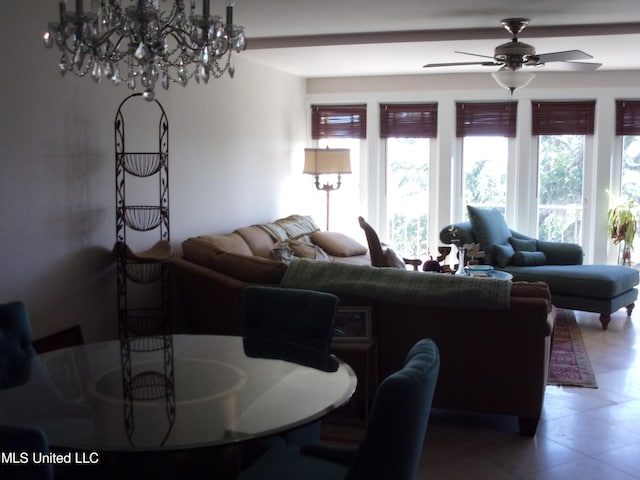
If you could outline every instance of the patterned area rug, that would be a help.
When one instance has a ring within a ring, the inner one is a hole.
[[[558,309],[555,322],[555,327],[549,371],[548,385],[573,386],[592,388],[597,388],[594,373],[573,311],[564,309]]]

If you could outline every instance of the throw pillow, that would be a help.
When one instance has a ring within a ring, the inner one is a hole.
[[[333,256],[346,257],[358,255],[363,255],[367,253],[367,248],[352,238],[339,232],[321,231],[316,231],[311,234],[311,240],[329,254]]]
[[[282,262],[288,264],[295,258],[304,258],[325,261],[331,261],[331,257],[318,246],[296,240],[284,240],[276,243],[271,251],[271,258]]]
[[[546,264],[546,257],[544,253],[539,251],[518,251],[513,255],[512,259],[512,263],[517,266],[538,266]]]
[[[513,256],[515,252],[513,247],[509,244],[499,245],[493,244],[492,248],[493,252],[493,256],[496,262],[499,267],[505,267],[510,264]]]
[[[508,239],[509,241],[515,251],[518,252],[524,251],[527,252],[533,252],[537,251],[537,239],[520,239],[512,237]]]
[[[285,240],[275,243],[270,253],[272,259],[288,264],[295,258],[296,254],[290,246],[288,241]]]
[[[327,261],[331,261],[331,259],[327,253],[320,247],[311,243],[299,241],[300,240],[289,240],[289,246],[294,253],[296,257],[303,258],[307,258],[316,260]]]
[[[470,221],[474,235],[480,244],[481,250],[485,251],[489,258],[485,259],[485,263],[492,263],[493,245],[503,245],[507,244],[511,236],[511,232],[505,221],[501,212],[496,209],[488,209],[470,206],[467,206]]]

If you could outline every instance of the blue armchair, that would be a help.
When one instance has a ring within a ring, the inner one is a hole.
[[[19,464],[0,464],[0,477],[4,480],[50,480],[54,478],[53,469],[52,464],[44,462],[40,463],[34,462],[32,455],[35,453],[49,454],[49,446],[48,441],[44,433],[36,428],[25,426],[5,424],[0,424],[0,451],[4,454],[14,452],[18,455],[26,453],[28,455],[27,462]]]
[[[36,353],[32,344],[32,335],[28,313],[24,303],[17,301],[0,304],[0,388],[7,388],[24,382],[30,373],[30,360]]]
[[[439,353],[436,345],[431,339],[424,339],[417,342],[409,352],[402,369],[388,376],[379,385],[364,439],[357,448],[346,448],[322,444],[308,445],[301,448],[289,447],[274,448],[268,451],[239,476],[237,480],[312,480],[316,479],[331,480],[415,480],[422,449],[440,364]]]

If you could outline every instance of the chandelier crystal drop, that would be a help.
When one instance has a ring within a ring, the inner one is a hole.
[[[59,22],[50,22],[44,36],[44,43],[47,48],[57,47],[61,53],[58,66],[62,77],[70,72],[80,77],[89,76],[97,83],[107,78],[116,86],[124,82],[131,91],[141,87],[145,99],[151,101],[155,98],[155,87],[158,82],[166,91],[173,82],[186,86],[191,78],[206,84],[211,77],[220,78],[226,71],[232,78],[235,70],[231,57],[233,51],[240,52],[246,49],[247,44],[243,26],[233,25],[233,0],[227,0],[226,18],[210,14],[210,0],[201,0],[201,11],[197,13],[195,0],[129,0],[126,6],[127,0],[91,0],[98,10],[94,12],[85,12],[82,0],[75,0],[75,11],[67,11],[67,0],[59,0]]]

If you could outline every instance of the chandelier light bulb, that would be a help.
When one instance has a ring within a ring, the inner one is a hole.
[[[195,0],[191,0],[187,9],[183,0],[102,0],[91,4],[97,4],[97,12],[86,12],[82,0],[75,0],[75,11],[67,10],[67,0],[59,0],[59,21],[49,23],[43,38],[45,48],[52,49],[55,45],[60,51],[59,70],[62,76],[69,72],[81,77],[88,75],[98,84],[104,77],[117,86],[125,77],[128,88],[135,90],[138,84],[144,89],[144,98],[151,101],[155,98],[155,86],[159,79],[163,89],[168,90],[172,82],[185,86],[192,77],[207,83],[210,77],[219,78],[226,73],[233,77],[234,69],[231,57],[233,51],[240,52],[247,48],[244,27],[233,24],[233,2],[228,0],[226,10],[226,21],[210,12],[210,0],[201,0],[201,15],[197,14]]]

